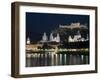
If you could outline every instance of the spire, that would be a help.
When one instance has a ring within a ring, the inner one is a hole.
[[[50,36],[50,41],[53,41],[53,33],[51,33]]]
[[[57,34],[57,41],[55,42],[60,42],[60,37],[58,32]]]
[[[48,38],[45,32],[44,33],[42,37],[42,41],[47,41],[48,39]]]
[[[27,42],[25,43],[30,44],[30,38],[28,36],[27,41]]]

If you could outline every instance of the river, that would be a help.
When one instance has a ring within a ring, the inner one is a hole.
[[[26,67],[32,67],[47,66],[53,66],[68,65],[78,65],[85,64],[89,64],[89,55],[79,54],[74,54],[62,53],[64,54],[61,53],[57,54],[56,52],[56,54],[52,52],[48,52],[46,53],[27,53],[26,56]]]

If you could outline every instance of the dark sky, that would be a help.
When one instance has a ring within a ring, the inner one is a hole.
[[[88,27],[89,25],[89,15],[78,15],[64,14],[58,14],[44,13],[38,13],[26,12],[26,32],[27,36],[25,37],[29,36],[32,41],[36,40],[40,40],[42,35],[43,35],[44,31],[45,32],[49,35],[52,30],[57,28],[58,26],[59,28],[59,24],[64,25],[68,24],[68,25],[72,23],[79,22],[82,24],[87,24]]]

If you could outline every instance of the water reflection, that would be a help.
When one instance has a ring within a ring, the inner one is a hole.
[[[66,65],[76,65],[85,64],[89,64],[89,55],[79,54],[69,54],[65,53],[61,54],[63,53],[56,54],[52,52],[53,53],[49,52],[47,53],[27,53],[26,56],[26,67],[30,67],[43,66],[51,66]]]

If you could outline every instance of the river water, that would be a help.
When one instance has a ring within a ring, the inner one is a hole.
[[[88,55],[80,54],[69,54],[65,53],[61,54],[62,53],[56,54],[52,52],[48,52],[48,53],[43,54],[45,53],[27,53],[26,56],[26,67],[31,67],[46,66],[52,66],[67,65],[78,65],[85,64],[89,64],[89,56]]]

